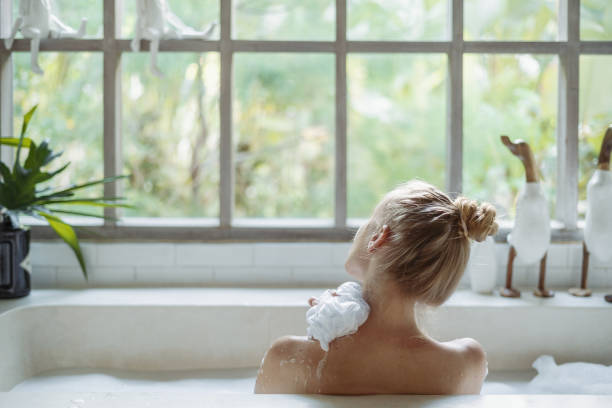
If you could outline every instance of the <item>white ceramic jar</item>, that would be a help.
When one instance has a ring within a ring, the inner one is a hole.
[[[497,268],[494,239],[489,236],[482,242],[473,241],[471,248],[467,271],[469,273],[470,283],[472,291],[479,293],[492,293],[496,286]]]

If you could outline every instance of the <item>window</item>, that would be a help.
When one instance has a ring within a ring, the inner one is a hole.
[[[610,97],[612,90],[612,78],[609,73],[612,66],[612,55],[581,55],[580,60],[580,100],[579,123],[579,158],[580,162],[579,183],[579,216],[584,217],[586,212],[586,190],[587,184],[596,167],[604,131],[612,122],[612,106],[610,102]]]
[[[515,202],[525,178],[523,165],[500,142],[500,135],[504,134],[529,141],[539,166],[543,190],[548,197],[554,198],[557,184],[556,149],[558,58],[552,55],[532,54],[465,54],[464,59],[464,149],[463,190],[468,197],[492,202],[496,207],[499,216],[503,219],[514,218]],[[555,199],[550,199],[551,217],[555,217]]]
[[[299,219],[306,218],[329,220],[333,219],[334,155],[334,79],[335,65],[333,55],[320,53],[239,53],[234,58],[234,82],[233,103],[235,146],[234,166],[235,176],[235,216],[238,222],[244,223],[253,218]]]
[[[43,78],[29,72],[29,39],[17,39],[10,51],[0,47],[0,126],[3,136],[13,134],[25,109],[38,102],[41,108],[32,125],[32,137],[50,137],[72,163],[68,176],[74,181],[129,172],[131,182],[104,186],[107,194],[124,194],[137,209],[107,212],[122,219],[80,231],[84,237],[151,239],[350,239],[355,227],[387,190],[410,178],[422,178],[452,193],[460,193],[496,204],[502,219],[511,220],[515,200],[523,180],[522,167],[498,142],[501,134],[530,141],[540,167],[559,238],[572,237],[583,214],[586,184],[592,173],[603,130],[612,120],[612,109],[607,99],[612,87],[608,73],[612,60],[612,3],[605,0],[422,0],[414,1],[332,0],[293,1],[289,0],[169,0],[170,9],[187,24],[198,29],[217,21],[218,28],[208,40],[161,40],[159,64],[165,76],[158,78],[148,71],[149,54],[132,52],[130,45],[136,19],[135,1],[56,2],[63,20],[75,28],[84,16],[89,22],[85,39],[46,39],[41,42],[40,63],[46,72]],[[18,9],[18,0],[1,2],[0,15],[2,36],[6,38]],[[34,227],[35,237],[52,236],[44,227]]]
[[[446,91],[447,59],[444,53],[418,54],[374,53],[350,53],[347,62],[348,108],[347,155],[348,217],[354,219],[369,217],[374,207],[383,195],[393,186],[412,178],[420,178],[439,186],[444,186],[445,159]]]
[[[164,74],[161,78],[149,73],[149,55],[140,53],[128,53],[122,56],[122,70],[121,81],[123,114],[121,124],[124,174],[131,174],[130,183],[125,183],[125,197],[135,208],[124,211],[125,218],[133,220],[147,217],[164,218],[214,218],[219,216],[218,184],[219,177],[219,54],[214,52],[200,53],[184,52],[180,53],[166,52],[158,55],[158,65]]]

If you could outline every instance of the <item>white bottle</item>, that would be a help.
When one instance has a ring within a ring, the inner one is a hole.
[[[487,237],[485,241],[481,242],[474,241],[471,247],[470,256],[467,269],[469,274],[471,288],[473,292],[482,293],[492,293],[496,285],[497,271],[497,265],[495,253],[495,244],[492,237]]]
[[[516,216],[515,222],[511,234],[508,235],[508,241],[515,249],[518,257],[526,264],[532,264],[538,262],[543,258],[547,251],[550,243],[550,218],[549,214],[548,203],[543,193],[539,182],[527,182],[524,189],[520,194],[517,201]]]
[[[601,261],[606,262],[612,260],[612,173],[608,170],[597,169],[588,183],[587,192],[587,199],[588,207],[586,217],[584,236],[585,241],[588,251]]]

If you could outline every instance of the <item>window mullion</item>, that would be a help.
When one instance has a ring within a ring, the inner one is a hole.
[[[446,188],[449,193],[460,193],[462,189],[463,138],[463,57],[463,0],[452,0],[451,21],[451,47],[448,56],[448,75],[449,79],[447,87],[447,114],[446,123],[447,127],[446,150]]]
[[[13,135],[13,65],[11,52],[3,48],[0,51],[0,136],[7,137]],[[7,38],[10,34],[12,19],[12,1],[4,1],[0,3],[0,25],[1,29],[0,34],[1,38]],[[13,159],[13,148],[8,148],[3,146],[0,151],[0,158],[5,163],[12,163]]]
[[[335,226],[338,228],[345,228],[347,219],[347,82],[346,61],[347,57],[346,32],[346,0],[336,0],[336,43],[335,104],[335,187]]]
[[[121,105],[121,52],[116,42],[120,31],[120,21],[118,17],[118,12],[121,7],[121,0],[104,0],[103,5],[104,26],[103,55],[104,64],[103,71],[103,111],[104,118],[103,135],[104,157],[104,177],[112,177],[120,174],[122,170]],[[120,196],[122,191],[120,182],[104,183],[104,196]],[[105,217],[118,218],[119,213],[117,208],[104,208]],[[116,221],[105,219],[105,225],[114,225]]]
[[[232,0],[222,0],[220,7],[221,32],[220,37],[220,148],[220,184],[219,189],[220,201],[220,226],[226,228],[230,227],[232,222],[234,206],[234,176],[232,131],[232,92],[233,70],[232,19]]]
[[[557,148],[558,152],[557,169],[557,216],[564,224],[566,229],[574,230],[577,226],[578,183],[578,129],[579,95],[579,63],[580,45],[579,34],[580,12],[580,0],[563,0],[559,2],[560,28],[560,40],[567,44],[561,50],[558,88],[558,97]]]

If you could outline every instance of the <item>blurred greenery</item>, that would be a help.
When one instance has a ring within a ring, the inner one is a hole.
[[[38,104],[37,114],[29,124],[29,137],[38,141],[49,139],[52,146],[63,151],[62,159],[71,163],[68,169],[50,180],[50,186],[56,188],[66,186],[72,183],[80,183],[103,177],[103,152],[102,67],[102,55],[98,53],[40,53],[39,63],[45,72],[44,76],[33,74],[30,68],[30,53],[14,53],[14,134],[19,135],[21,119],[30,108]],[[103,190],[102,186],[96,186],[83,193],[90,197],[102,196]],[[94,210],[101,213],[102,209]]]
[[[444,189],[445,172],[446,96],[446,55],[435,54],[421,55],[380,54],[374,55],[350,54],[347,62],[348,78],[348,216],[352,218],[368,217],[372,209],[385,193],[400,183],[413,178],[421,178]]]
[[[513,139],[522,139],[529,142],[542,175],[542,184],[550,202],[551,216],[554,216],[554,207],[556,179],[556,138],[558,65],[557,57],[545,55],[508,55],[468,54],[464,57],[464,139],[463,188],[466,195],[472,198],[489,201],[495,204],[500,216],[512,216],[516,197],[525,181],[523,164],[500,143],[500,135],[504,134]]]
[[[580,36],[582,40],[612,40],[612,2],[609,0],[581,0],[580,11]]]
[[[351,40],[368,40],[441,41],[447,39],[449,35],[448,25],[449,17],[449,0],[347,0],[347,37]]]
[[[310,0],[306,1],[286,0],[233,0],[234,24],[233,34],[236,39],[281,40],[335,40],[335,0]]]
[[[235,158],[236,217],[298,217],[333,218],[334,196],[334,171],[335,63],[333,54],[237,53],[234,57],[233,123]],[[219,53],[204,53],[160,53],[159,64],[165,76],[159,79],[149,74],[147,53],[125,53],[122,58],[122,118],[124,171],[133,177],[124,184],[128,201],[137,208],[123,212],[128,216],[175,217],[217,217],[219,213]],[[366,217],[379,197],[398,183],[417,176],[444,188],[446,120],[447,62],[444,54],[350,54],[347,59],[348,119],[348,217]],[[500,133],[530,141],[540,166],[553,212],[556,186],[556,138],[558,62],[557,56],[467,54],[464,58],[464,193],[497,204],[500,214],[511,217],[516,194],[525,181],[522,166],[499,142]],[[39,111],[29,130],[36,140],[48,137],[53,145],[63,149],[72,166],[58,179],[60,185],[102,177],[103,169],[102,54],[90,53],[41,53],[40,62],[46,73],[41,77],[30,73],[28,53],[15,52],[15,118],[20,118],[32,105],[39,103]],[[348,37],[355,40],[439,40],[447,38],[448,0],[421,0],[401,1],[348,0]],[[235,0],[234,35],[241,39],[300,40],[331,40],[335,39],[334,0],[314,0],[307,2],[260,0]],[[558,23],[558,1],[504,1],[465,0],[465,39],[516,40],[555,40]],[[586,183],[592,174],[604,127],[612,120],[612,110],[608,101],[612,83],[609,73],[612,56],[581,56],[580,73],[580,199],[584,199]],[[581,2],[581,34],[584,39],[610,39],[610,1],[590,0]],[[188,24],[198,29],[219,18],[219,3],[215,0],[171,0],[171,9]],[[70,2],[59,0],[63,20],[76,27],[82,15],[89,18],[88,36],[101,35],[102,2]],[[124,0],[122,35],[131,35],[135,21],[134,0]]]
[[[535,41],[539,40],[548,41],[555,41],[558,37],[558,16],[559,0],[464,0],[464,36],[466,40],[494,40]]]
[[[149,53],[129,54],[122,56],[123,123],[124,172],[132,176],[126,191],[126,196],[135,209],[125,211],[127,216],[180,217],[216,217],[219,213],[218,186],[219,180],[218,146],[219,142],[219,55],[215,53],[198,54],[186,53],[161,53],[158,57],[160,70],[165,74],[162,78],[154,76],[149,69]]]
[[[597,166],[597,161],[602,140],[607,126],[612,125],[612,106],[610,98],[612,94],[612,77],[610,73],[612,69],[612,56],[608,55],[602,56],[586,55],[580,57],[580,99],[579,122],[579,156],[580,160],[579,187],[579,215],[584,217],[586,210],[586,187],[589,180]]]
[[[333,187],[335,93],[334,82],[335,63],[333,54],[250,54],[236,54],[234,61],[235,84],[234,95],[236,194],[236,217],[300,217],[333,218]]]

